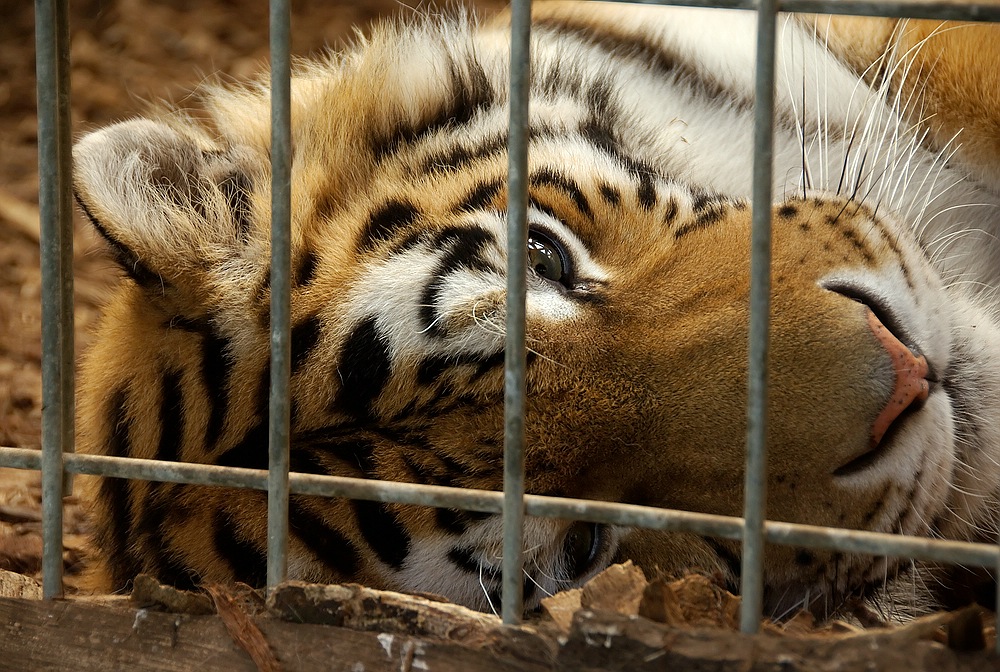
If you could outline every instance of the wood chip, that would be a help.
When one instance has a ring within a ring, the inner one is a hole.
[[[638,611],[639,615],[657,622],[679,627],[687,623],[677,596],[671,586],[661,577],[650,582],[644,589]]]
[[[947,625],[947,646],[953,650],[965,652],[982,650],[986,648],[986,641],[983,624],[981,607],[973,605],[955,613],[953,618]]]
[[[29,577],[16,573],[4,570],[0,570],[0,597],[38,600],[42,599],[43,594],[41,584]]]
[[[134,578],[131,600],[134,605],[141,608],[147,608],[151,607],[171,613],[199,615],[205,615],[215,613],[215,608],[212,599],[206,595],[177,589],[173,587],[161,585],[156,579],[148,575],[142,574]]]
[[[235,598],[221,585],[210,585],[205,587],[213,600],[217,611],[226,629],[236,644],[247,653],[260,672],[281,672],[281,666],[274,654],[266,638],[251,616],[245,612]]]
[[[691,574],[670,584],[671,588],[676,594],[687,625],[694,627],[722,627],[734,630],[739,630],[740,598],[727,591],[710,578],[699,574]]]
[[[563,591],[542,599],[541,604],[544,611],[562,631],[568,631],[571,627],[573,616],[581,607],[582,591],[581,587]]]
[[[610,612],[625,615],[637,615],[644,591],[647,584],[646,578],[642,570],[631,562],[627,562],[610,566],[592,579],[584,586],[581,596],[581,608],[590,610]]]

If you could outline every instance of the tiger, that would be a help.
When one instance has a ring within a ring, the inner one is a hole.
[[[778,22],[774,128],[766,514],[771,520],[968,541],[995,541],[1000,507],[1000,116],[1000,35],[993,25],[788,14]],[[755,13],[730,10],[553,2],[533,7],[530,56],[524,487],[527,493],[742,516],[747,392]],[[296,472],[487,490],[502,490],[510,57],[510,16],[427,11],[418,17],[385,20],[336,53],[295,64],[291,85],[291,470]],[[263,80],[204,86],[196,110],[167,109],[91,131],[74,148],[76,199],[121,275],[79,371],[78,445],[90,454],[266,469],[270,378],[270,86]],[[484,611],[499,609],[502,523],[500,514],[292,494],[289,501],[288,577],[431,595]],[[253,490],[93,477],[84,485],[93,527],[92,589],[124,591],[139,572],[184,589],[234,580],[261,587],[266,580],[266,493]],[[523,529],[524,608],[626,559],[664,577],[695,568],[738,590],[742,555],[738,541],[528,515]],[[937,606],[968,597],[957,570],[871,555],[767,545],[763,573],[766,612],[824,611],[901,586]]]

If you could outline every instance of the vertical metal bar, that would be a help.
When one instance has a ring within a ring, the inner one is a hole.
[[[523,613],[522,546],[524,510],[524,484],[525,336],[526,264],[527,227],[526,222],[527,200],[527,159],[530,62],[530,0],[513,0],[511,9],[510,106],[508,148],[508,206],[505,371],[504,501],[503,516],[502,599],[502,621],[507,624],[519,624]]]
[[[291,155],[290,104],[290,14],[288,0],[270,0],[271,129],[271,273],[270,280],[271,302],[271,370],[269,414],[268,532],[267,583],[271,588],[285,580],[287,571],[287,540],[288,520],[290,407],[289,398],[290,354],[290,183]]]
[[[63,597],[62,526],[62,499],[69,480],[64,480],[63,451],[73,449],[73,328],[72,226],[70,197],[71,163],[69,112],[69,86],[68,17],[66,0],[35,0],[39,160],[39,199],[41,235],[43,390],[42,447],[43,595],[47,599]]]
[[[744,493],[744,527],[741,578],[741,630],[746,633],[757,633],[762,611],[763,583],[764,525],[766,510],[767,416],[767,371],[769,336],[772,174],[776,0],[759,0],[758,11],[755,94],[753,185],[752,190],[753,204],[751,246],[747,453]]]

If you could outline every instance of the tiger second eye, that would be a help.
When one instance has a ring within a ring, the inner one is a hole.
[[[767,511],[778,520],[878,532],[995,543],[1000,485],[1000,156],[973,130],[1000,126],[1000,108],[983,93],[1000,90],[1000,28],[911,22],[866,63],[877,25],[788,15],[779,29],[782,71],[775,93],[775,203],[754,204],[773,208]],[[536,3],[531,67],[528,187],[526,489],[530,493],[741,516],[744,474],[753,116],[753,13],[601,3]],[[341,57],[301,66],[291,83],[295,105],[292,201],[291,466],[300,472],[498,491],[503,489],[507,154],[510,34],[504,18],[480,20],[460,13],[379,23]],[[122,275],[78,374],[79,449],[85,453],[267,469],[270,284],[269,94],[263,86],[209,89],[204,111],[128,121],[85,135],[75,148],[76,195]],[[480,610],[499,610],[501,523],[491,514],[293,495],[289,502],[289,578],[436,594]],[[266,499],[250,491],[103,479],[86,491],[95,549],[89,585],[120,592],[142,571],[179,586],[239,581],[258,586],[266,582]],[[533,517],[524,527],[525,606],[532,609],[548,593],[580,585],[616,559],[632,559],[652,576],[697,569],[739,589],[739,545],[688,535]],[[956,584],[938,565],[768,544],[763,561],[767,613],[825,612],[865,594],[874,611],[951,604],[942,587]],[[951,601],[994,593],[959,587]]]

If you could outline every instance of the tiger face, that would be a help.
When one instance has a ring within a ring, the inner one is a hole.
[[[532,58],[528,225],[526,491],[736,515],[742,513],[749,275],[752,16],[710,11],[554,6],[537,9]],[[931,151],[884,86],[859,80],[805,21],[784,24],[779,62],[803,80],[778,91],[770,368],[768,516],[773,519],[906,534],[988,540],[995,529],[1000,475],[1000,326],[996,320],[998,201],[994,192]],[[508,33],[501,20],[482,25],[460,18],[382,26],[346,54],[302,67],[293,79],[291,464],[294,471],[497,490],[502,487]],[[267,90],[214,89],[206,95],[207,123],[179,115],[125,122],[86,136],[75,149],[77,199],[125,274],[80,373],[79,442],[90,453],[265,468],[269,379],[269,203]],[[435,593],[482,610],[499,606],[500,516],[398,505],[292,496],[290,504],[290,577]],[[99,559],[91,575],[102,590],[122,589],[140,570],[182,587],[213,581],[265,582],[265,493],[105,479],[89,483]],[[736,581],[739,547],[729,542],[532,517],[525,527],[525,594],[529,607],[550,592],[579,584],[616,559],[631,558],[650,569],[708,568]],[[898,568],[886,559],[770,547],[764,567],[769,609],[824,605],[883,584]],[[815,98],[827,101],[818,116],[799,111]]]

